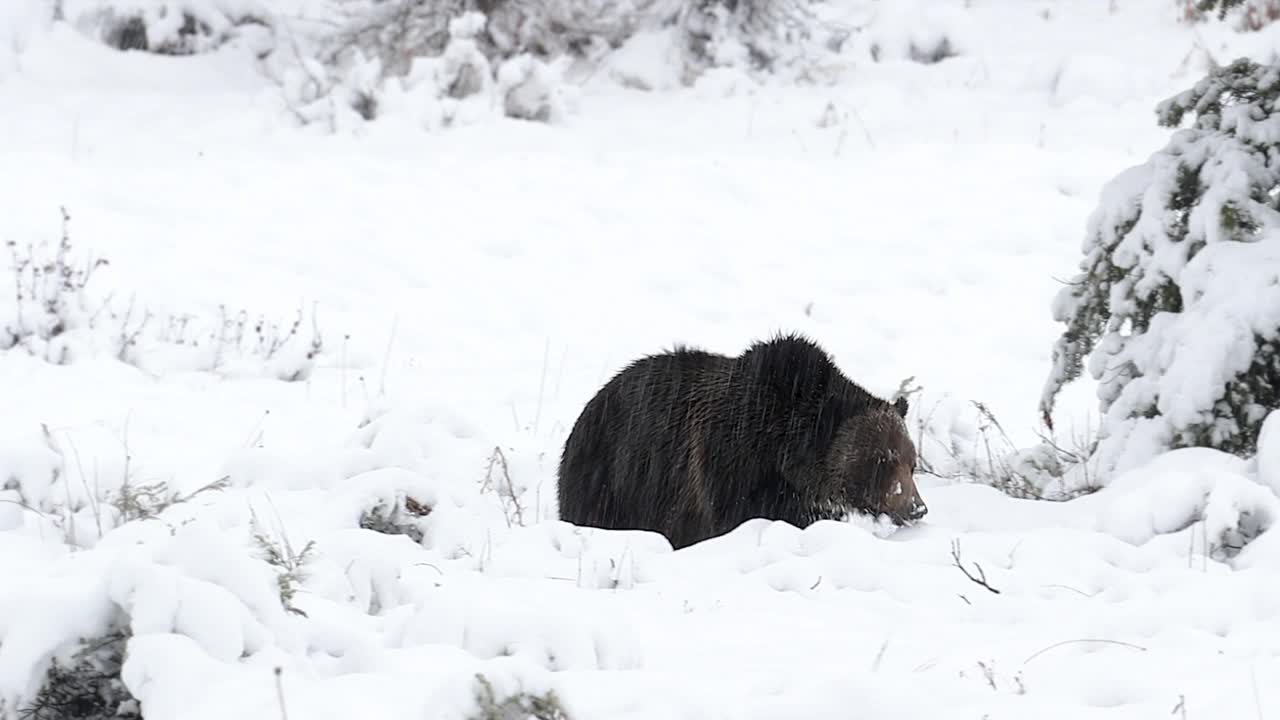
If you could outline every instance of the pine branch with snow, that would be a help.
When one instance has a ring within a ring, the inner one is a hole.
[[[138,703],[122,680],[121,670],[126,658],[126,648],[131,634],[126,616],[114,619],[110,630],[102,636],[80,641],[70,653],[52,659],[39,690],[31,700],[18,710],[17,716],[23,720],[64,720],[70,718],[85,720],[128,720],[142,717]]]
[[[476,696],[477,712],[469,717],[469,720],[507,720],[511,718],[526,718],[530,720],[569,720],[569,716],[557,694],[551,690],[541,694],[524,691],[515,692],[500,699],[491,681],[483,674],[476,673]]]
[[[1091,217],[1079,273],[1055,296],[1053,318],[1067,326],[1053,348],[1053,367],[1041,398],[1041,410],[1049,423],[1057,394],[1086,370],[1099,382],[1098,395],[1104,415],[1098,449],[1102,475],[1122,470],[1173,447],[1211,447],[1244,457],[1255,453],[1260,426],[1268,410],[1280,404],[1280,215],[1277,211],[1280,171],[1274,159],[1280,148],[1280,68],[1241,59],[1208,75],[1194,87],[1161,103],[1156,111],[1162,126],[1177,127],[1189,113],[1196,119],[1190,128],[1175,131],[1167,146],[1141,165],[1124,171],[1104,188],[1101,204]]]

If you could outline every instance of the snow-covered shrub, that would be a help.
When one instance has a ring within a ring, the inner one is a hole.
[[[72,244],[69,229],[70,216],[63,210],[61,236],[53,243],[47,239],[23,244],[11,238],[4,241],[9,260],[10,294],[0,294],[0,351],[21,350],[50,363],[63,364],[104,352],[149,372],[182,369],[232,375],[267,376],[286,381],[307,380],[324,345],[314,311],[308,321],[301,309],[290,324],[220,306],[217,318],[192,314],[172,314],[146,308],[133,297],[123,301],[89,286],[101,268],[109,264],[106,259],[81,252]]]
[[[75,339],[92,325],[90,303],[86,290],[97,269],[107,263],[105,259],[91,257],[80,258],[73,250],[69,232],[69,215],[63,209],[62,234],[55,245],[45,241],[20,245],[12,238],[5,242],[9,255],[13,304],[0,305],[0,351],[20,347],[49,362],[61,364],[71,361],[77,349]]]
[[[405,76],[416,58],[439,56],[456,33],[450,26],[456,20],[472,13],[483,20],[471,30],[486,58],[493,64],[527,53],[547,61],[563,56],[591,58],[618,46],[653,18],[672,11],[673,0],[339,0],[334,4],[339,30],[325,40],[324,58],[331,61],[352,50],[379,60],[389,76]]]
[[[145,476],[125,441],[103,426],[54,429],[31,421],[19,413],[11,413],[2,426],[3,436],[0,440],[0,502],[3,508],[0,530],[16,529],[30,522],[42,533],[61,537],[69,546],[92,547],[114,529],[130,522],[156,519],[171,508],[227,488],[227,479],[219,479],[188,492],[177,492],[165,482],[139,479]]]
[[[407,74],[416,58],[438,56],[443,52],[451,37],[450,22],[467,11],[467,0],[340,0],[335,5],[341,28],[324,42],[321,52],[323,60],[330,64],[341,63],[348,54],[356,54],[378,63],[381,70],[388,76],[400,77]]]
[[[359,523],[361,528],[389,535],[404,535],[419,543],[424,539],[424,532],[420,520],[431,513],[431,507],[406,494],[400,493],[396,497],[379,501],[362,514]]]
[[[1143,164],[1121,173],[1104,188],[1101,204],[1091,217],[1080,271],[1054,299],[1053,316],[1067,327],[1053,348],[1053,367],[1042,396],[1041,409],[1048,424],[1057,392],[1087,369],[1096,380],[1103,417],[1097,455],[1102,476],[1126,469],[1172,447],[1204,446],[1247,457],[1255,451],[1263,417],[1280,403],[1280,220],[1276,210],[1280,181],[1277,99],[1280,94],[1280,69],[1241,59],[1208,75],[1193,88],[1159,104],[1159,123],[1176,128],[1188,112],[1195,116],[1193,127],[1176,131],[1167,146]]]
[[[496,76],[497,90],[501,98],[503,112],[507,117],[542,122],[552,122],[563,115],[564,105],[560,92],[561,80],[557,69],[526,53],[506,61],[498,69]]]
[[[861,27],[855,43],[876,62],[909,61],[924,64],[934,64],[965,53],[971,44],[971,24],[964,7],[958,0],[950,2],[922,2],[918,0],[907,0],[893,3],[877,3],[871,16]]]
[[[1204,20],[1208,15],[1214,15],[1219,20],[1226,20],[1229,16],[1237,29],[1244,31],[1256,31],[1280,18],[1280,0],[1182,0],[1183,6],[1181,16],[1183,20],[1193,22]]]
[[[569,716],[556,693],[552,689],[542,694],[519,690],[499,698],[491,681],[484,674],[476,673],[476,696],[477,712],[469,717],[469,720],[510,720],[518,717],[524,720],[568,720]]]
[[[593,72],[592,68],[617,52],[634,57],[633,39],[642,38],[647,57],[633,66],[657,63],[671,67],[640,74],[664,78],[673,74],[682,83],[691,83],[705,71],[718,68],[785,73],[811,79],[841,47],[850,30],[823,19],[808,0],[526,0],[338,0],[330,30],[304,31],[302,24],[270,57],[267,65],[281,87],[288,110],[303,124],[327,125],[331,131],[352,128],[386,113],[408,113],[417,124],[432,128],[450,126],[497,114],[512,118],[549,122],[563,115],[569,96],[567,78],[575,71]],[[631,83],[645,88],[668,83],[640,81]]]
[[[823,20],[815,13],[811,4],[802,0],[684,0],[676,18],[683,40],[686,79],[691,79],[711,67],[727,67],[768,72],[791,71],[804,77],[839,50],[850,33],[847,28]]]
[[[467,123],[497,114],[512,118],[550,122],[562,116],[566,106],[562,63],[549,62],[527,53],[507,58],[501,53],[486,53],[486,18],[475,11],[452,16],[450,4],[423,5],[415,0],[401,0],[407,14],[392,14],[384,7],[357,26],[365,30],[316,40],[308,50],[275,55],[285,65],[277,70],[286,104],[299,122],[328,124],[330,131],[357,126],[387,113],[407,113],[416,124],[432,129]],[[393,32],[383,26],[388,23],[409,25]]]
[[[300,307],[290,321],[280,322],[262,314],[252,315],[245,309],[236,310],[220,304],[216,315],[157,313],[137,321],[142,328],[130,334],[134,342],[119,358],[150,371],[177,370],[202,371],[237,377],[268,377],[287,382],[305,381],[309,378],[325,345],[314,307],[309,316]],[[113,317],[128,317],[130,313],[114,312]]]
[[[54,657],[37,694],[24,706],[19,708],[18,716],[27,720],[128,720],[141,718],[140,708],[120,676],[125,657],[125,651],[130,634],[127,622],[115,621],[109,632],[96,638],[82,640],[73,648]]]
[[[962,403],[945,396],[936,400],[913,402],[907,420],[918,454],[919,472],[948,479],[988,485],[1013,498],[1064,501],[1095,491],[1097,486],[1093,478],[1090,457],[1096,439],[1086,431],[1065,439],[1042,434],[1037,443],[1029,447],[1017,447],[989,408],[981,402]],[[919,395],[924,389],[916,387],[905,394]]]
[[[297,614],[306,615],[295,607],[293,601],[299,585],[307,579],[308,571],[307,566],[313,556],[315,545],[314,541],[309,541],[300,548],[296,548],[282,529],[274,533],[265,528],[259,518],[254,514],[251,521],[251,536],[261,556],[276,572],[277,588],[282,606],[289,611]]]
[[[441,53],[440,60],[435,66],[437,84],[449,98],[460,100],[486,92],[493,83],[493,70],[490,59],[480,50],[478,39],[484,29],[484,17],[477,13],[470,13],[451,20],[449,28],[451,40]]]
[[[308,315],[299,308],[291,321],[281,323],[262,314],[252,315],[245,309],[236,310],[221,304],[215,312],[174,314],[142,308],[133,298],[126,302],[108,298],[95,308],[97,317],[93,326],[95,347],[106,347],[117,359],[150,372],[183,371],[210,372],[229,377],[268,377],[287,382],[303,381],[309,378],[324,345],[315,311]]]
[[[64,17],[80,30],[119,50],[139,50],[170,55],[186,55],[207,52],[218,47],[233,37],[238,30],[247,26],[266,27],[269,14],[260,0],[61,0],[61,9]]]
[[[156,518],[167,509],[188,502],[206,493],[224,490],[229,486],[228,478],[224,477],[200,487],[189,493],[182,493],[175,491],[164,482],[138,483],[132,482],[126,472],[126,476],[119,488],[109,493],[106,499],[114,510],[114,521],[121,524],[137,520],[146,520]]]

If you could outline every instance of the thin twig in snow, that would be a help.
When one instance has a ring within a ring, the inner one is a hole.
[[[993,594],[1000,594],[1001,591],[991,586],[988,582],[985,576],[985,572],[977,562],[973,563],[978,576],[971,574],[969,570],[965,568],[961,560],[960,541],[957,539],[952,541],[952,550],[951,554],[955,565],[969,580],[985,588]]]

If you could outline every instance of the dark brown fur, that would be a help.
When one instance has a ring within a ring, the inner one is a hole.
[[[559,470],[560,518],[573,524],[614,529],[642,529],[662,533],[678,548],[724,533],[753,518],[783,520],[802,528],[819,519],[836,518],[851,510],[886,514],[898,524],[914,521],[927,512],[911,477],[917,456],[903,420],[908,406],[903,398],[892,404],[872,395],[843,375],[821,348],[803,337],[788,335],[757,343],[736,358],[683,347],[637,360],[613,377],[585,406],[566,442]]]

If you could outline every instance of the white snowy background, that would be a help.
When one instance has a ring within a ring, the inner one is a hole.
[[[554,690],[571,718],[1262,718],[1280,715],[1280,539],[1264,531],[1280,513],[1280,420],[1271,419],[1256,461],[1193,448],[1167,454],[1070,503],[1015,499],[966,477],[918,477],[931,513],[919,525],[890,534],[859,520],[797,528],[761,520],[677,553],[657,534],[578,529],[555,520],[555,466],[580,407],[612,373],[634,357],[685,342],[730,354],[777,330],[801,330],[825,345],[850,377],[886,397],[914,376],[913,419],[962,452],[981,442],[974,400],[990,410],[1018,448],[1036,443],[1036,406],[1056,334],[1049,301],[1078,261],[1086,220],[1105,182],[1165,144],[1154,105],[1238,54],[1267,60],[1280,48],[1280,28],[1241,34],[1220,23],[1184,24],[1172,0],[940,0],[883,4],[871,26],[881,61],[851,55],[813,85],[767,81],[722,67],[681,88],[668,37],[644,35],[569,87],[553,123],[527,122],[482,112],[448,129],[403,102],[376,122],[299,127],[246,40],[191,57],[113,51],[83,29],[45,19],[38,0],[0,2],[0,237],[7,257],[60,238],[64,206],[76,262],[106,257],[68,315],[79,325],[0,354],[0,713],[16,716],[36,694],[53,659],[124,625],[131,636],[121,677],[148,720],[475,717],[475,674],[487,676],[498,695]],[[191,499],[130,523],[111,501],[156,482]],[[1065,395],[1054,420],[1063,437],[1097,425],[1093,387],[1082,381]],[[408,499],[430,512],[398,520],[422,540],[360,528],[362,515]],[[39,323],[4,272],[0,309],[6,325]],[[267,547],[302,560],[288,612]],[[959,54],[934,65],[911,61],[908,48],[944,35]],[[921,451],[941,464],[952,459],[936,439]]]

